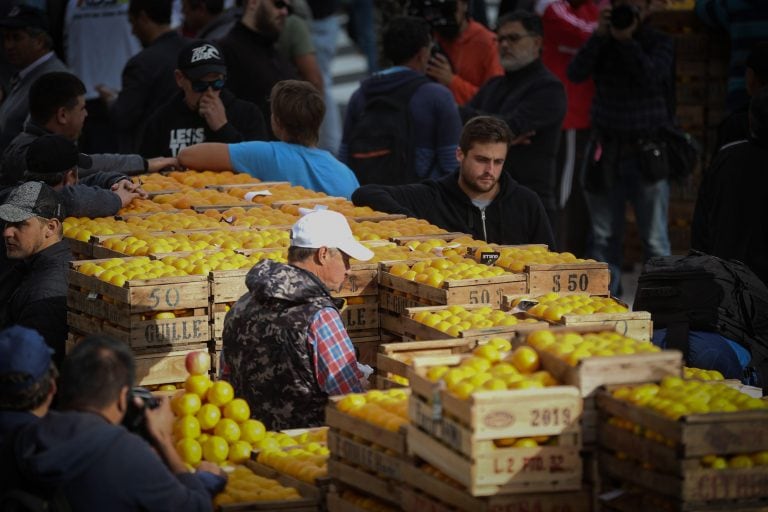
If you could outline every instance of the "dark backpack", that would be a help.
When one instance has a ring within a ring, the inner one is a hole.
[[[4,512],[71,512],[71,508],[61,488],[49,496],[43,496],[21,489],[12,489],[0,496],[0,509]]]
[[[728,261],[693,250],[686,256],[672,256],[651,258],[646,264],[639,278],[633,309],[651,312],[654,329],[667,328],[667,347],[682,350],[685,360],[689,360],[688,333],[692,330],[718,333],[737,342],[749,350],[752,357],[748,367],[757,372],[763,386],[768,386],[768,288],[745,264],[734,260]]]
[[[347,164],[354,172],[361,185],[370,184],[397,185],[420,181],[414,170],[414,136],[409,104],[411,98],[418,88],[431,81],[425,77],[420,76],[407,83],[397,90],[390,93],[368,96],[362,116],[347,140],[348,155]]]

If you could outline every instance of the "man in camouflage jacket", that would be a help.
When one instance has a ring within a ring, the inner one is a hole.
[[[374,254],[355,240],[345,218],[338,213],[325,210],[310,212],[293,225],[287,265],[267,259],[256,264],[246,276],[247,293],[241,297],[226,317],[223,334],[223,348],[225,370],[237,396],[245,397],[255,418],[260,419],[270,430],[324,425],[324,409],[328,396],[363,391],[363,382],[352,345],[338,313],[343,301],[332,297],[329,290],[339,290],[347,276],[350,257],[360,260],[369,260]]]

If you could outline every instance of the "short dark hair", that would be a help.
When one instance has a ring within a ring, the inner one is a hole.
[[[540,17],[534,13],[519,9],[504,15],[497,21],[496,30],[497,30],[507,23],[520,22],[526,31],[527,33],[543,36],[543,26]]]
[[[319,138],[319,130],[326,111],[323,97],[316,87],[309,82],[296,80],[284,80],[275,84],[271,91],[270,100],[272,113],[288,138],[285,142],[295,143],[307,146],[316,144]]]
[[[395,18],[387,25],[382,37],[382,47],[384,55],[389,60],[395,65],[400,65],[406,62],[412,58],[423,48],[429,46],[431,41],[430,28],[426,20],[421,18],[404,16]]]
[[[60,406],[65,409],[79,409],[92,407],[99,409],[106,407],[118,400],[123,387],[132,388],[135,376],[135,364],[133,355],[128,345],[104,335],[91,335],[82,340],[66,357],[62,366],[58,395]]]
[[[459,145],[462,152],[466,154],[472,147],[476,143],[504,143],[509,145],[513,137],[512,133],[507,124],[502,120],[489,116],[478,116],[470,119],[464,126],[460,138]]]
[[[41,76],[31,85],[29,93],[29,108],[31,120],[36,124],[43,125],[49,121],[61,107],[70,109],[77,105],[78,97],[86,94],[86,88],[82,81],[76,76],[67,72],[51,72]]]
[[[14,384],[25,382],[30,376],[25,373],[9,373],[0,375],[0,410],[21,411],[30,411],[40,406],[47,398],[50,392],[54,382],[58,376],[58,372],[53,362],[51,362],[49,370],[42,377],[32,384],[17,391],[10,391]]]
[[[170,24],[171,21],[172,7],[173,0],[130,0],[128,12],[132,16],[138,16],[142,11],[146,13],[147,17],[158,24]]]
[[[294,246],[290,246],[288,249],[287,260],[292,263],[305,261],[310,258],[315,254],[318,249],[316,248],[310,248]]]

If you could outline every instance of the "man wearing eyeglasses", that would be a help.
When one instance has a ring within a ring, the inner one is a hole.
[[[556,162],[562,122],[566,112],[566,98],[564,86],[543,64],[540,57],[542,44],[542,22],[536,14],[518,10],[503,16],[498,22],[497,35],[501,65],[506,73],[487,82],[462,110],[462,118],[466,120],[478,115],[492,115],[505,121],[515,136],[508,153],[504,168],[517,182],[535,191],[542,201],[554,231],[556,232]]]
[[[175,79],[180,92],[149,118],[140,148],[141,155],[157,155],[175,157],[182,148],[204,142],[235,143],[254,140],[268,140],[263,114],[255,104],[239,99],[225,88],[227,68],[219,47],[211,42],[196,41],[184,47],[179,53]]]

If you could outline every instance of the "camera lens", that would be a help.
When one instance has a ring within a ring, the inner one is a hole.
[[[615,29],[623,30],[631,26],[635,19],[637,13],[630,5],[622,4],[612,9],[611,14],[611,24]]]

